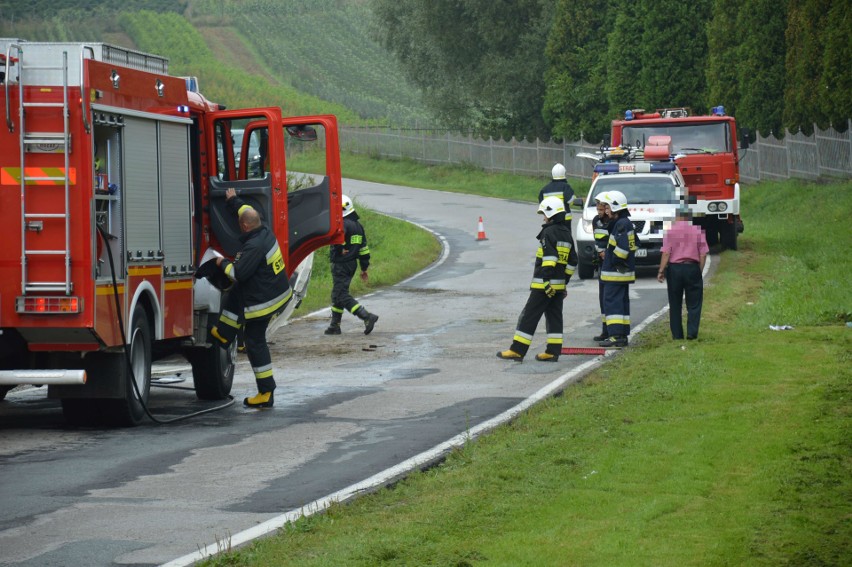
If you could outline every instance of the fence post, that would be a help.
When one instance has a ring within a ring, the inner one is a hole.
[[[791,153],[789,145],[789,138],[792,134],[789,129],[785,128],[784,145],[785,154],[786,160],[786,177],[790,179],[791,165]]]

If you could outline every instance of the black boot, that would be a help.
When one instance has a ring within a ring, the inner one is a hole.
[[[602,326],[601,334],[594,337],[593,336],[593,341],[594,341],[598,342],[603,341],[609,338],[609,335],[606,326],[605,322]]]
[[[329,335],[341,335],[341,330],[340,325],[342,318],[342,313],[332,311],[332,316],[330,324],[328,328],[324,332],[324,334]]]
[[[365,329],[364,334],[369,335],[372,331],[375,325],[379,318],[377,315],[369,313],[362,305],[354,314],[358,317],[363,320],[365,325]]]

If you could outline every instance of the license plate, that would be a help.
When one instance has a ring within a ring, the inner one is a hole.
[[[636,250],[635,255],[637,257],[643,257],[641,258],[647,257],[647,249],[641,249],[641,248]]]

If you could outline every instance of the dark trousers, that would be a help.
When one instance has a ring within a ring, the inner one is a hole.
[[[276,386],[273,374],[271,356],[266,339],[266,331],[270,321],[273,317],[286,307],[286,304],[278,311],[267,316],[255,319],[245,320],[243,313],[243,303],[237,287],[223,297],[220,317],[216,327],[223,348],[227,348],[235,339],[241,330],[246,349],[246,353],[256,378],[259,393],[272,392]]]
[[[607,332],[610,337],[627,337],[630,333],[630,317],[629,284],[625,283],[609,282],[604,282],[604,294],[603,303]]]
[[[532,337],[542,316],[545,316],[547,338],[545,352],[559,356],[562,348],[563,316],[563,304],[564,296],[563,292],[557,292],[552,298],[548,298],[544,292],[539,290],[531,290],[528,300],[519,317],[515,334],[510,349],[518,354],[525,355],[529,349]]]
[[[332,312],[341,313],[345,310],[353,313],[359,309],[360,305],[351,295],[349,289],[351,281],[357,270],[357,261],[349,261],[340,263],[331,263],[331,271],[333,286],[331,295],[332,305]]]
[[[687,337],[696,338],[698,334],[703,300],[703,279],[699,263],[683,263],[681,264],[669,264],[666,269],[666,275],[668,298],[670,309],[669,319],[671,332],[673,339],[683,339],[682,311],[684,295],[686,299],[687,319]]]
[[[608,335],[605,312],[604,307],[604,282],[598,278],[599,286],[599,302],[602,324],[602,334]]]

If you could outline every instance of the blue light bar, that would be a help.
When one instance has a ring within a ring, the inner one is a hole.
[[[619,164],[615,163],[605,163],[603,164],[596,164],[594,168],[594,172],[600,174],[615,173],[619,173]]]
[[[723,107],[722,105],[711,108],[711,111],[712,115],[717,116],[723,116],[725,115],[725,111],[724,106]]]
[[[632,120],[634,117],[633,111],[631,110],[627,110],[625,113],[625,120]]]
[[[650,172],[655,173],[665,173],[673,171],[676,169],[676,164],[672,162],[668,162],[666,163],[650,163]]]

